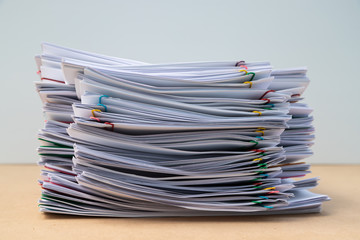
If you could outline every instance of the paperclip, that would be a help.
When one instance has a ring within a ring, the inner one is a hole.
[[[259,116],[263,115],[262,114],[262,112],[258,111],[253,111],[253,113],[258,113]]]
[[[248,73],[247,70],[242,69],[238,71],[241,72],[245,72],[245,75]]]
[[[114,131],[114,124],[109,122],[104,122],[104,124],[107,124],[112,126],[112,131]]]
[[[249,68],[245,65],[241,65],[238,67],[242,67],[246,69],[247,71],[248,69]]]
[[[279,191],[269,191],[271,192],[267,192],[267,194],[279,193]]]
[[[274,208],[271,206],[267,206],[263,205],[262,207],[272,209],[270,208]]]
[[[262,196],[257,196],[264,199],[270,199],[268,197]]]
[[[107,112],[107,107],[105,105],[101,103],[103,97],[110,97],[107,95],[101,95],[99,98],[99,103],[96,105],[104,107],[105,112]]]
[[[260,139],[263,140],[264,140],[264,138],[260,136],[255,136],[255,137]]]
[[[262,161],[264,159],[260,158],[256,158],[251,161]]]
[[[270,103],[270,99],[266,98],[263,98],[260,100],[267,101],[267,103]]]
[[[258,142],[253,140],[249,141],[256,144],[254,146],[254,147],[258,145]]]
[[[91,115],[90,119],[97,120],[99,123],[100,121],[100,119],[92,116]]]
[[[252,76],[250,80],[251,81],[254,79],[255,75],[255,73],[253,72],[247,72],[246,76],[247,75],[250,75],[251,73]]]
[[[260,201],[251,201],[254,203],[259,204],[263,203]]]
[[[275,187],[269,187],[264,189],[262,190],[275,190]]]
[[[251,81],[242,82],[245,84],[250,84],[249,87],[250,88],[252,88],[252,82]]]
[[[101,95],[99,98],[99,102],[101,105],[101,101],[103,97],[110,97],[107,95]]]
[[[275,90],[269,90],[265,92],[260,98],[261,99],[263,99],[267,94],[271,92],[275,92]]]
[[[259,132],[263,134],[261,135],[264,136],[264,131],[260,130],[256,130],[255,132]]]
[[[103,104],[99,103],[96,105],[104,107],[104,111],[107,112],[107,107]]]
[[[266,151],[265,150],[257,149],[254,149],[252,150],[251,151],[262,153],[265,153]]]
[[[96,111],[97,112],[101,112],[101,110],[99,109],[93,109],[92,111],[91,109],[91,114],[92,112],[93,117],[96,117],[94,113]]]
[[[235,67],[241,66],[241,65],[245,64],[245,61],[241,60],[243,61],[240,61],[236,62]]]

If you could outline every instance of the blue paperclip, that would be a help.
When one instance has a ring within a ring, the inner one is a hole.
[[[110,97],[106,95],[101,95],[99,98],[99,103],[96,105],[104,107],[105,113],[107,111],[107,107],[103,104],[101,102],[102,98],[105,97]]]

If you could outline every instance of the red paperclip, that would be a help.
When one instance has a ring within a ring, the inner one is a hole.
[[[109,122],[105,122],[104,124],[107,124],[112,126],[112,131],[114,131],[114,124]]]
[[[265,153],[267,151],[258,149],[252,149],[254,150],[250,150],[256,152]]]
[[[275,90],[269,90],[265,92],[260,98],[261,99],[263,99],[265,95],[271,92],[275,92]]]
[[[260,100],[267,101],[267,103],[270,103],[270,99],[266,98],[263,98]]]

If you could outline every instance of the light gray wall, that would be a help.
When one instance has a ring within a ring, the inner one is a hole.
[[[358,163],[360,159],[358,152],[359,125],[360,59],[360,1],[353,1],[231,1],[195,0],[167,1],[75,1],[71,0],[53,1],[32,1],[0,0],[0,58],[2,107],[1,108],[1,163],[31,163],[37,161],[36,148],[38,144],[36,139],[37,129],[41,128],[43,121],[41,105],[33,84],[37,79],[33,56],[40,52],[40,42],[46,41],[70,47],[111,55],[156,63],[177,61],[220,60],[270,60],[274,67],[308,66],[311,83],[306,93],[307,102],[315,109],[316,144],[313,148],[315,155],[310,159],[310,163]]]

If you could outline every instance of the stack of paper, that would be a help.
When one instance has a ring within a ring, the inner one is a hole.
[[[328,200],[328,196],[311,193],[308,189],[316,186],[318,179],[293,180],[292,178],[307,175],[310,166],[301,160],[311,155],[310,147],[314,141],[311,110],[305,103],[298,103],[309,82],[305,68],[273,70],[269,62],[210,62],[151,64],[75,50],[44,43],[42,47],[43,51],[36,59],[41,80],[35,85],[44,104],[44,110],[47,121],[39,136],[42,146],[37,150],[41,156],[39,163],[45,166],[40,183],[43,189],[39,207],[44,212],[92,216],[127,217],[238,215],[284,214],[318,212],[323,201]]]

